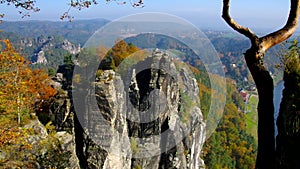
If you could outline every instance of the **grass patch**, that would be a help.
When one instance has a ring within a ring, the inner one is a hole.
[[[251,95],[249,100],[246,106],[246,114],[247,120],[246,125],[247,123],[246,129],[247,133],[251,134],[257,141],[257,128],[258,116],[257,112],[258,96],[256,95]]]

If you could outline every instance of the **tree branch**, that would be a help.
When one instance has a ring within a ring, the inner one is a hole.
[[[229,13],[230,1],[231,0],[223,0],[223,4],[222,17],[226,22],[229,26],[241,34],[245,36],[251,40],[252,44],[257,43],[258,41],[258,37],[248,28],[246,28],[240,25],[232,19]]]
[[[298,25],[298,18],[300,14],[300,0],[290,0],[291,5],[290,10],[289,16],[287,21],[284,27],[280,29],[261,38],[260,39],[262,43],[262,47],[263,47],[265,51],[274,46],[277,44],[278,44],[289,38],[296,30]]]

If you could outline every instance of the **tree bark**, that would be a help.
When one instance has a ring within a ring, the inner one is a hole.
[[[263,63],[264,56],[266,51],[270,48],[282,42],[287,39],[296,31],[298,24],[298,20],[300,12],[300,0],[290,0],[291,8],[290,7],[289,17],[284,27],[274,32],[260,38],[249,29],[244,27],[240,25],[236,22],[232,18],[229,13],[230,4],[230,0],[223,0],[223,5],[222,16],[223,18],[229,26],[241,34],[247,37],[251,42],[251,47],[247,50],[245,54],[245,58],[248,67],[255,82],[258,92],[259,98],[258,109],[258,150],[256,162],[256,168],[263,169],[271,169],[275,168],[275,150],[274,119],[274,112],[273,93],[274,87],[273,80],[269,72],[265,67]]]
[[[256,85],[258,93],[259,98],[258,109],[258,147],[256,164],[256,168],[271,169],[275,167],[274,163],[275,157],[275,152],[274,117],[273,91],[274,88],[273,80],[268,71],[264,66],[262,60],[264,56],[265,52],[259,52],[259,46],[254,45],[245,53],[245,57],[247,65],[252,75]]]

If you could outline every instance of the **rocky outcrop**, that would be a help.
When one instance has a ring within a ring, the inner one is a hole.
[[[64,50],[70,53],[71,54],[77,54],[79,53],[81,49],[80,45],[76,45],[72,43],[66,39],[61,39],[60,37],[56,37],[50,36],[48,38],[41,36],[35,39],[27,38],[23,38],[20,42],[21,48],[27,48],[34,47],[34,51],[31,57],[31,59],[32,63],[37,64],[35,63],[42,64],[47,64],[48,61],[47,58],[52,56],[54,50],[58,51],[59,50]]]
[[[35,55],[37,55],[36,58],[37,56],[35,64],[36,63],[43,64],[47,64],[47,60],[45,56],[45,52],[44,51],[40,51]]]
[[[299,146],[300,138],[300,70],[300,60],[298,55],[290,57],[288,61],[284,73],[284,88],[283,90],[278,119],[277,120],[278,134],[276,138],[277,163],[277,169],[284,168],[289,168],[293,169],[300,168],[300,163],[299,158],[297,155],[300,150],[300,144]]]
[[[14,151],[10,152],[1,150],[0,155],[1,164],[1,168],[53,168],[51,167],[60,168],[65,168],[80,169],[78,157],[77,158],[74,146],[75,144],[74,138],[71,133],[63,132],[55,132],[51,131],[36,119],[31,119],[33,120],[28,121],[26,125],[18,128],[23,134],[21,135],[22,141],[19,143],[15,143],[15,147]]]
[[[72,104],[71,89],[71,80],[73,73],[71,70],[73,69],[73,65],[60,65],[55,77],[52,77],[52,85],[57,91],[57,93],[49,108],[49,119],[55,127],[56,133],[54,137],[58,139],[61,146],[62,152],[67,152],[69,160],[68,165],[69,168],[80,169],[79,160],[77,156],[76,148],[77,144],[76,145],[75,124],[76,126],[75,118],[75,114],[74,109]]]
[[[66,50],[72,54],[76,54],[80,52],[81,48],[80,45],[77,46],[73,44],[67,40],[65,39],[61,45],[62,45],[62,48]]]
[[[76,147],[74,135],[70,133],[64,131],[62,132],[57,132],[54,137],[57,138],[61,146],[61,150],[64,152],[68,152],[69,158],[68,156],[69,161],[68,159],[69,168],[74,169],[78,169],[80,168],[79,164],[79,160],[76,154]]]
[[[89,91],[96,94],[88,95],[85,105],[86,112],[83,116],[84,122],[84,129],[83,136],[87,141],[82,144],[83,160],[82,167],[87,168],[125,169],[134,168],[191,168],[193,169],[204,168],[204,164],[200,157],[201,149],[205,139],[205,125],[199,105],[199,91],[197,83],[189,71],[188,67],[180,65],[176,65],[167,54],[155,49],[152,56],[127,69],[129,74],[125,77],[111,70],[103,70],[96,78],[95,91]],[[88,97],[96,97],[96,103],[93,104]]]
[[[152,56],[146,59],[133,67],[131,71],[131,80],[128,87],[128,96],[127,105],[129,105],[128,115],[129,135],[132,141],[136,142],[136,151],[133,151],[133,155],[132,166],[144,168],[199,168],[204,167],[204,163],[200,158],[201,148],[205,138],[205,125],[203,122],[201,110],[195,105],[199,105],[199,90],[195,79],[193,79],[187,67],[183,67],[174,64],[168,54],[155,50]]]
[[[139,168],[155,169],[164,168],[186,168],[195,169],[204,168],[204,163],[200,156],[203,143],[205,139],[205,124],[202,118],[202,113],[199,107],[200,103],[198,86],[196,81],[192,76],[188,66],[174,62],[169,55],[158,50],[155,50],[152,55],[137,64],[126,68],[128,73],[119,73],[112,70],[99,70],[95,81],[92,88],[88,90],[82,90],[82,97],[80,99],[85,101],[79,103],[84,113],[82,114],[78,113],[72,104],[76,98],[70,101],[71,91],[70,83],[66,80],[73,76],[64,74],[63,66],[60,67],[60,71],[54,79],[56,82],[55,86],[59,86],[60,92],[54,104],[55,110],[59,110],[52,116],[58,130],[63,131],[70,131],[75,138],[76,144],[76,153],[82,168],[124,169]],[[79,87],[72,90],[80,91]],[[61,140],[73,140],[71,138]]]
[[[49,120],[51,120],[56,127],[57,132],[58,131],[66,131],[70,133],[74,133],[74,116],[75,116],[73,108],[71,102],[71,84],[70,80],[72,76],[72,71],[71,73],[67,65],[61,65],[58,70],[56,76],[52,78],[53,82],[52,85],[57,91],[57,93],[49,108]]]

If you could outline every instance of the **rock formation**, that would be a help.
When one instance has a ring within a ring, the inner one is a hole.
[[[84,113],[79,113],[73,103],[78,104],[74,99],[78,99],[73,95],[73,101],[68,99],[72,88],[61,88],[67,93],[61,94],[57,102],[57,111],[53,116],[58,129],[74,131],[73,135],[76,143],[76,152],[82,168],[124,169],[137,168],[153,169],[164,168],[186,168],[195,169],[204,168],[204,163],[200,157],[202,146],[205,140],[205,124],[202,118],[202,113],[200,109],[199,90],[196,80],[192,76],[187,65],[176,64],[169,55],[158,50],[154,50],[152,56],[146,58],[138,63],[127,68],[126,76],[121,76],[120,73],[110,70],[101,70],[93,84],[93,88],[88,90],[83,90],[81,100],[85,100],[79,106]],[[60,125],[69,119],[72,124],[65,127]],[[65,79],[59,74],[55,79]],[[79,91],[80,89],[75,87],[73,90]],[[55,119],[59,116],[60,120]]]

